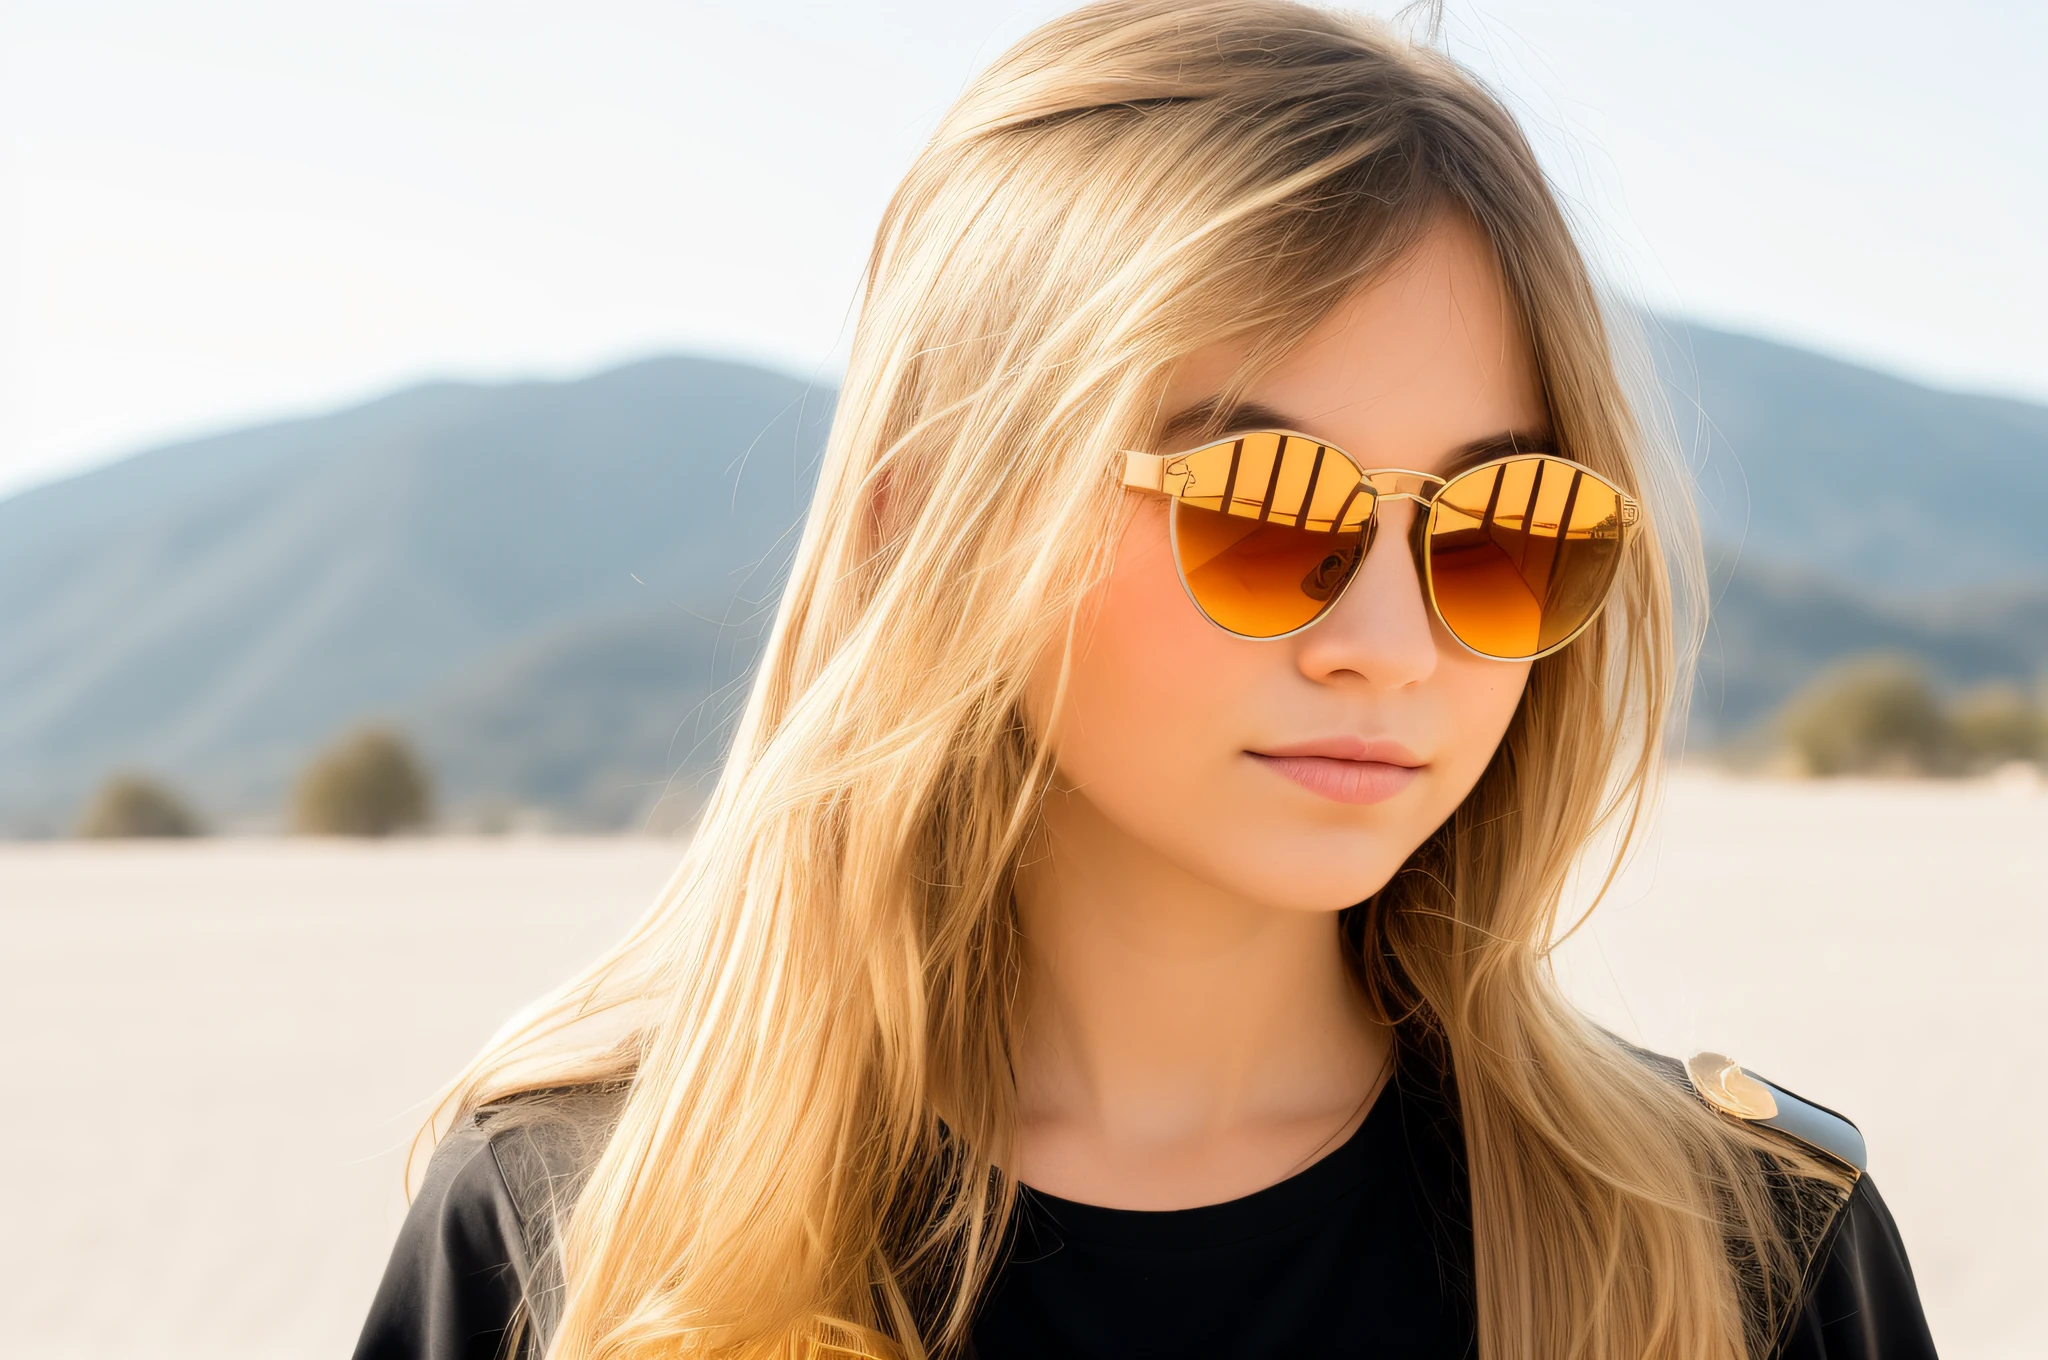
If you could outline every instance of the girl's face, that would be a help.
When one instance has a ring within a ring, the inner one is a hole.
[[[1485,660],[1466,651],[1432,617],[1408,542],[1414,502],[1383,502],[1377,541],[1338,604],[1310,628],[1279,640],[1244,640],[1213,626],[1186,597],[1174,570],[1165,499],[1130,491],[1130,517],[1108,579],[1096,590],[1054,739],[1061,782],[1047,808],[1054,835],[1108,836],[1224,892],[1273,906],[1334,911],[1374,894],[1470,792],[1503,736],[1524,688],[1530,664]],[[1225,429],[1292,428],[1347,450],[1364,468],[1399,467],[1447,475],[1460,449],[1505,433],[1545,435],[1547,419],[1530,349],[1508,302],[1490,249],[1477,228],[1461,215],[1446,215],[1397,270],[1354,294],[1251,390]],[[1177,371],[1167,396],[1166,452],[1203,443],[1193,432],[1243,355],[1221,346],[1192,355]]]

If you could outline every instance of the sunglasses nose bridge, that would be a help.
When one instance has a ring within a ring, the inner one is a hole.
[[[1427,520],[1434,501],[1447,482],[1439,476],[1410,469],[1388,468],[1361,472],[1361,484],[1373,497],[1374,503],[1371,516],[1376,528],[1381,508],[1397,501],[1408,501],[1416,506],[1414,528],[1418,531]]]
[[[1437,475],[1404,468],[1387,468],[1367,471],[1361,474],[1362,481],[1371,488],[1380,500],[1406,499],[1427,506],[1446,484],[1445,479]]]

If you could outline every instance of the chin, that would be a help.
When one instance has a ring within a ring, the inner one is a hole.
[[[1219,874],[1229,887],[1251,899],[1285,910],[1336,912],[1362,902],[1384,888],[1415,848],[1405,843],[1391,844],[1385,833],[1351,831],[1340,834],[1323,831],[1276,836],[1254,847],[1237,840],[1233,863],[1218,866]]]
[[[1240,814],[1211,824],[1217,833],[1212,844],[1231,847],[1237,866],[1234,886],[1251,898],[1289,909],[1335,911],[1360,903],[1382,890],[1449,813],[1433,815],[1430,782],[1420,781],[1389,800],[1366,806],[1346,806],[1316,798],[1306,809],[1291,790],[1280,799],[1262,798],[1252,803],[1229,799],[1241,807]]]

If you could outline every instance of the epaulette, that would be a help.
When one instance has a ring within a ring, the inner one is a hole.
[[[1823,1155],[1860,1178],[1867,1165],[1865,1140],[1854,1124],[1838,1113],[1813,1103],[1766,1080],[1719,1053],[1701,1052],[1688,1059],[1684,1066],[1693,1089],[1707,1105],[1727,1115],[1780,1132],[1806,1148]]]
[[[564,1285],[558,1226],[574,1203],[596,1161],[615,1130],[628,1088],[622,1083],[532,1091],[476,1111],[474,1124],[485,1135],[520,1224],[524,1259],[513,1262],[531,1330],[516,1352],[521,1357],[545,1355],[563,1307]]]

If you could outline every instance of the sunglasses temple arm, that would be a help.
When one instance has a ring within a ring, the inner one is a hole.
[[[1125,487],[1156,492],[1164,492],[1165,469],[1168,458],[1164,455],[1125,450],[1123,454],[1124,464],[1121,481]]]

